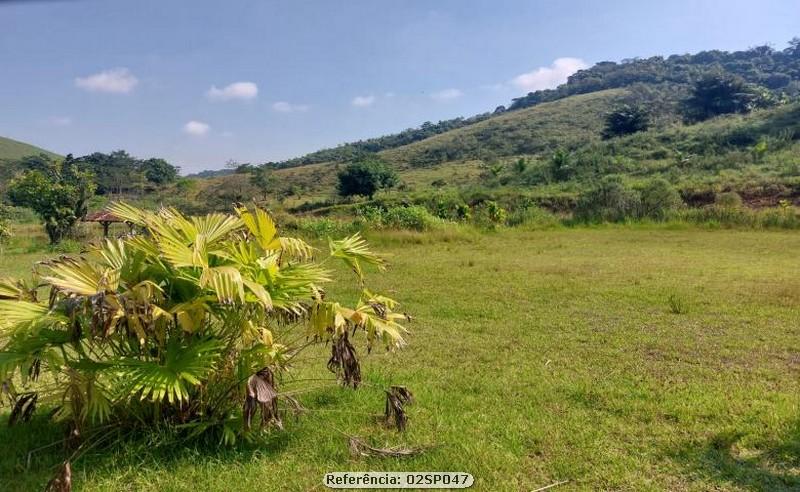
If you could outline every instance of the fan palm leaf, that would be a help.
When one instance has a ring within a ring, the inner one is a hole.
[[[354,271],[360,280],[363,280],[363,272],[361,263],[371,264],[376,266],[380,270],[386,269],[386,261],[381,257],[373,252],[369,249],[365,240],[361,237],[358,232],[353,235],[340,240],[330,240],[329,244],[331,256],[342,260]]]
[[[166,401],[170,403],[185,401],[189,399],[191,388],[200,384],[202,379],[213,369],[222,348],[220,341],[215,339],[205,339],[182,345],[174,341],[167,346],[163,363],[155,361],[135,359],[131,358],[118,360],[114,368],[123,375],[123,379],[128,381],[130,394],[139,394],[141,399],[148,399],[152,401]]]

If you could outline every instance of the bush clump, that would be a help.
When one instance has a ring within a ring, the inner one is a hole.
[[[9,278],[0,280],[0,390],[15,395],[11,421],[30,419],[37,405],[50,405],[52,417],[69,423],[69,441],[104,439],[111,429],[173,429],[190,437],[206,436],[224,444],[249,436],[260,426],[282,426],[279,406],[296,407],[298,401],[280,390],[280,376],[309,345],[328,345],[331,356],[326,365],[341,385],[357,388],[361,382],[359,359],[353,343],[362,336],[366,350],[379,347],[390,350],[403,346],[405,329],[398,323],[407,317],[396,312],[397,302],[364,289],[357,303],[349,308],[321,288],[334,275],[317,261],[318,252],[299,238],[279,236],[272,218],[262,209],[237,208],[235,215],[217,213],[199,217],[187,217],[170,208],[151,212],[116,203],[109,210],[146,233],[106,242],[79,256],[63,256],[39,265],[43,275],[31,283]],[[331,259],[343,261],[363,285],[363,265],[371,264],[383,270],[385,263],[357,234],[329,243]],[[39,289],[51,290],[40,299]]]
[[[425,231],[433,228],[443,221],[430,213],[426,207],[419,205],[412,205],[410,206],[393,206],[386,208],[374,206],[362,206],[357,209],[357,216],[369,227],[377,229],[387,228],[392,229],[403,229],[419,231]]]
[[[489,228],[505,225],[508,218],[508,213],[506,209],[501,206],[495,200],[487,200],[476,206],[473,218],[474,223],[479,226]]]
[[[659,178],[653,179],[639,189],[635,189],[628,186],[617,176],[608,176],[601,179],[598,184],[580,196],[574,215],[577,220],[584,222],[619,222],[630,220],[648,219],[662,221],[670,218],[673,214],[683,203],[678,192],[666,180]]]
[[[638,216],[641,204],[641,196],[637,191],[627,187],[618,176],[608,176],[601,179],[599,183],[580,197],[575,212],[575,218],[580,221],[587,222],[619,222]]]
[[[667,181],[661,178],[656,178],[647,183],[640,191],[640,217],[656,220],[665,220],[669,218],[676,209],[684,204],[677,190]]]

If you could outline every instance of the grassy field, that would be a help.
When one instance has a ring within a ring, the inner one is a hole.
[[[298,420],[286,419],[286,432],[273,431],[263,442],[231,449],[160,445],[159,435],[137,437],[114,449],[89,451],[74,467],[76,490],[322,490],[321,475],[333,470],[446,470],[471,472],[476,478],[475,490],[530,490],[559,481],[570,480],[553,490],[797,490],[800,486],[800,423],[798,410],[800,270],[797,260],[800,236],[791,232],[717,231],[686,229],[604,227],[448,235],[391,233],[372,238],[376,249],[391,255],[392,267],[386,275],[371,274],[367,280],[378,290],[396,295],[415,318],[408,348],[395,354],[374,353],[363,360],[366,386],[356,392],[329,386],[303,393],[301,400],[310,411]],[[27,426],[6,427],[0,416],[0,490],[36,490],[46,482],[61,455],[56,448],[38,451],[27,464],[27,451],[59,439],[61,432],[41,416]],[[383,410],[382,386],[405,383],[416,395],[408,431],[404,435],[381,427],[372,417]],[[406,459],[351,459],[344,434],[360,436],[377,445],[433,445],[423,455]],[[323,349],[298,366],[295,378],[328,378]],[[22,274],[37,253],[3,254],[0,272]],[[355,290],[336,285],[333,293],[353,299]],[[284,389],[301,386],[286,380]]]

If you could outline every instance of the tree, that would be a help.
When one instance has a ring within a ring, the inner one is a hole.
[[[605,120],[605,127],[603,133],[603,138],[610,138],[632,134],[638,132],[647,130],[649,126],[650,120],[649,112],[642,106],[625,104],[608,113]]]
[[[179,169],[160,158],[152,158],[141,161],[139,167],[148,182],[159,185],[169,184],[175,182],[178,177]]]
[[[148,184],[159,185],[164,185],[174,182],[178,176],[179,169],[161,158],[152,158],[144,160],[133,157],[122,149],[108,154],[97,152],[73,159],[71,154],[67,156],[66,161],[75,162],[81,170],[89,171],[93,174],[97,193],[102,195],[109,194],[119,194],[132,191],[142,191]],[[30,162],[27,168],[31,168]]]
[[[332,274],[317,261],[318,251],[300,239],[277,235],[274,222],[264,210],[237,208],[235,213],[186,218],[171,208],[154,213],[116,202],[109,211],[146,232],[126,239],[108,240],[83,256],[54,259],[41,267],[46,273],[34,284],[6,278],[0,281],[0,324],[8,336],[0,337],[0,382],[16,397],[10,424],[30,418],[38,402],[53,406],[53,416],[70,424],[71,438],[91,447],[110,436],[108,429],[157,429],[183,433],[178,439],[202,437],[231,445],[240,436],[251,438],[253,427],[280,426],[284,408],[297,408],[296,394],[303,392],[301,385],[282,392],[280,376],[311,346],[328,347],[327,369],[335,375],[333,384],[357,389],[361,383],[360,361],[354,345],[360,337],[366,349],[394,350],[405,345],[402,321],[408,317],[397,312],[398,302],[363,289],[359,301],[350,307],[322,288]],[[362,285],[364,265],[385,268],[385,260],[371,251],[365,241],[357,235],[329,242],[330,259],[343,262]],[[39,287],[51,290],[42,303],[36,293]]]
[[[390,188],[396,184],[397,180],[397,175],[392,169],[388,168],[384,162],[375,157],[371,156],[350,164],[338,173],[338,193],[343,197],[360,195],[372,198],[378,190]]]
[[[274,183],[274,178],[271,170],[265,166],[257,166],[251,168],[249,182],[262,194],[262,200],[266,201],[270,192],[273,191]]]
[[[80,170],[74,160],[66,160],[62,162],[51,161],[45,169],[26,171],[10,183],[7,193],[12,204],[32,209],[40,217],[43,222],[51,244],[56,244],[66,236],[78,220],[87,213],[87,201],[93,195],[95,188],[91,173]]]
[[[787,54],[787,55],[795,57],[800,59],[800,37],[795,37],[789,41],[787,49],[783,52]]]
[[[734,113],[746,113],[753,109],[756,96],[753,89],[743,78],[720,72],[705,75],[695,83],[692,93],[686,101],[686,117],[691,121],[701,121],[718,115]]]
[[[75,159],[80,167],[89,171],[93,174],[97,185],[96,189],[99,194],[119,194],[136,188],[142,185],[145,178],[139,167],[137,160],[123,150],[118,150],[108,154],[97,152]]]

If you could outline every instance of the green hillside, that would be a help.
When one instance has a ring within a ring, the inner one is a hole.
[[[346,162],[366,153],[373,153],[400,147],[460,128],[477,124],[507,111],[514,111],[580,94],[585,94],[611,89],[645,87],[645,92],[650,92],[648,103],[661,111],[679,101],[697,81],[709,74],[722,72],[740,79],[770,98],[789,99],[800,96],[800,38],[793,38],[783,50],[768,45],[755,46],[743,51],[730,52],[718,50],[703,51],[693,54],[674,54],[668,57],[656,56],[623,60],[619,62],[603,61],[570,76],[566,82],[553,89],[538,90],[513,99],[507,108],[501,105],[494,110],[468,117],[459,117],[434,123],[430,121],[396,133],[343,144],[333,148],[322,149],[308,154],[281,162],[268,164],[275,167],[291,167],[328,162]]]
[[[599,140],[605,114],[626,94],[626,90],[616,89],[569,97],[558,101],[542,104],[517,111],[504,113],[474,124],[437,135],[415,143],[381,152],[382,156],[390,162],[405,167],[423,167],[461,159],[473,159],[490,160],[504,156],[539,153],[546,150],[561,147],[575,147]]]
[[[401,187],[382,194],[385,199],[420,200],[445,193],[472,193],[516,200],[522,198],[567,208],[574,205],[580,193],[605,176],[618,175],[633,186],[656,178],[666,179],[678,189],[688,204],[703,204],[712,202],[716,193],[734,190],[752,205],[774,205],[781,199],[800,200],[800,171],[796,157],[800,152],[800,103],[790,103],[745,114],[727,115],[692,124],[668,117],[663,118],[646,131],[610,139],[601,137],[606,113],[632,95],[630,90],[614,89],[573,96],[506,113],[407,145],[382,151],[378,155],[399,173]],[[335,201],[336,172],[344,165],[333,161],[275,170],[279,182],[298,191],[286,202],[291,206]],[[241,189],[247,189],[246,175],[235,175],[213,182],[211,194],[235,183]],[[552,176],[553,153],[563,150],[569,162],[565,177]],[[521,159],[525,169],[515,168]]]
[[[15,160],[26,156],[44,153],[49,155],[58,157],[58,154],[49,151],[26,143],[3,137],[0,137],[0,160]]]

